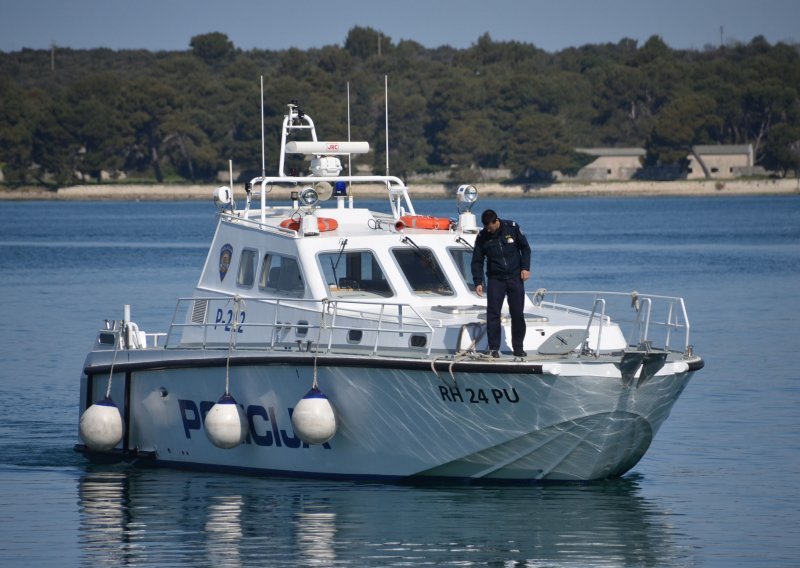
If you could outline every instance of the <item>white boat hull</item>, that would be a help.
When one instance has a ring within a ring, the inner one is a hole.
[[[249,436],[240,446],[227,450],[212,446],[203,431],[203,417],[225,389],[225,357],[203,360],[202,366],[188,359],[196,353],[169,353],[170,360],[133,360],[116,366],[111,398],[125,402],[126,434],[116,453],[151,456],[156,464],[268,474],[342,478],[402,479],[406,478],[526,481],[551,480],[592,480],[622,475],[640,460],[694,371],[684,363],[667,363],[659,373],[642,384],[625,385],[617,365],[611,361],[574,359],[554,366],[539,363],[491,362],[456,363],[452,376],[441,362],[434,374],[429,363],[341,356],[318,357],[318,385],[335,408],[338,431],[326,445],[307,446],[293,433],[291,411],[310,387],[313,375],[313,355],[248,354],[231,360],[230,392],[242,406],[248,419]],[[87,359],[91,387],[82,404],[105,389],[109,369],[93,363]]]

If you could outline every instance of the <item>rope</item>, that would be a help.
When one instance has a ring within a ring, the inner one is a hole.
[[[486,354],[476,352],[475,348],[477,344],[483,337],[487,331],[486,327],[478,323],[471,323],[464,326],[483,327],[483,331],[475,336],[469,346],[465,349],[457,352],[451,360],[448,366],[448,371],[452,381],[452,386],[457,386],[457,381],[453,370],[455,363],[465,360],[493,360],[492,357]],[[444,357],[434,358],[431,361],[431,368],[434,374],[447,385],[447,383],[442,378],[436,370],[435,363]]]
[[[111,391],[113,378],[113,371],[119,346],[122,341],[122,329],[121,327],[117,334],[115,340],[114,354],[113,355],[112,360],[106,393],[106,398],[110,398]]]
[[[315,348],[313,364],[313,378],[312,389],[318,389],[318,369],[317,362],[321,337],[321,331],[325,324],[325,315],[328,305],[328,300],[323,298],[322,303],[321,316]]]
[[[230,372],[229,374],[231,353],[233,349],[235,334],[238,333],[239,323],[239,318],[244,300],[239,295],[235,295],[233,299],[234,304],[233,313],[231,324],[231,331],[229,341],[229,345],[226,360],[225,396],[229,396]]]
[[[639,293],[635,290],[631,292],[631,306],[634,310],[638,312],[640,310]]]

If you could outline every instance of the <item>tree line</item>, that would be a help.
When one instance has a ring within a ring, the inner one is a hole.
[[[263,80],[267,172],[275,172],[281,119],[293,99],[313,117],[323,139],[347,139],[347,94],[349,84],[352,140],[368,140],[374,150],[362,163],[378,172],[385,171],[384,76],[389,78],[389,127],[391,174],[405,177],[417,173],[450,172],[454,179],[469,180],[483,168],[508,168],[516,180],[549,179],[553,171],[573,173],[588,161],[575,147],[645,147],[645,165],[684,165],[688,151],[696,144],[753,144],[757,164],[782,176],[800,169],[800,55],[797,45],[771,44],[760,35],[751,41],[695,50],[674,50],[655,35],[641,45],[633,39],[546,52],[528,43],[495,41],[486,33],[467,49],[427,48],[413,41],[392,39],[369,27],[353,27],[342,45],[305,50],[240,50],[224,34],[216,32],[195,36],[186,51],[30,49],[0,55],[0,165],[7,184],[39,183],[72,184],[85,175],[97,179],[101,172],[125,172],[129,180],[163,182],[212,181],[231,159],[245,178],[262,171],[260,76]]]

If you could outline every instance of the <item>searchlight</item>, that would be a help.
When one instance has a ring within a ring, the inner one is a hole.
[[[470,211],[478,198],[478,191],[476,187],[471,185],[461,185],[457,191],[457,206],[459,214],[458,230],[465,233],[477,233],[478,231],[475,215]]]

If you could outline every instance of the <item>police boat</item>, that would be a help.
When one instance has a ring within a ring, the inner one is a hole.
[[[683,298],[632,292],[567,292],[538,290],[525,296],[526,358],[511,357],[510,323],[505,312],[501,358],[486,356],[486,298],[476,295],[469,267],[478,227],[472,209],[479,191],[469,184],[458,188],[453,219],[425,215],[414,207],[408,187],[396,176],[343,174],[342,162],[370,151],[368,142],[319,140],[312,118],[293,103],[282,121],[278,175],[259,175],[246,184],[244,206],[235,203],[231,186],[214,190],[218,222],[204,267],[192,296],[179,299],[170,324],[160,333],[138,329],[126,305],[121,320],[105,322],[86,358],[80,383],[79,451],[92,460],[282,476],[397,481],[521,482],[595,480],[621,476],[637,465],[695,371],[705,365],[691,348],[689,322]],[[389,200],[384,212],[358,207],[359,187],[380,191]],[[304,175],[289,167],[292,161],[309,170]]]

